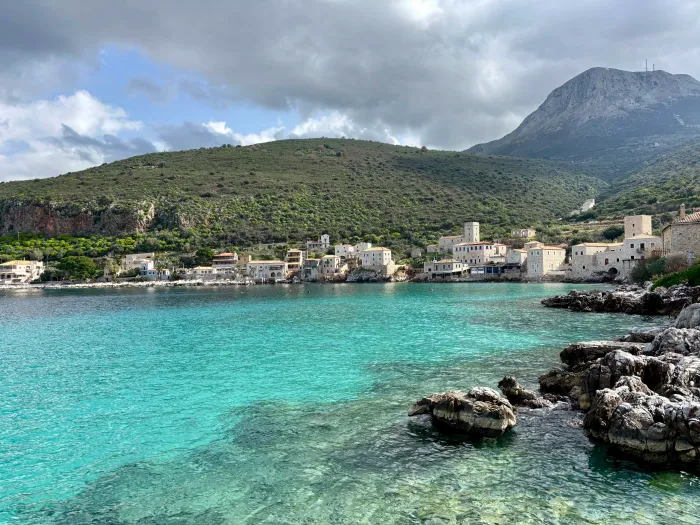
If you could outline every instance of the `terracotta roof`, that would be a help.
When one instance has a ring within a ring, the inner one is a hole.
[[[390,251],[390,249],[383,247],[374,247],[363,251]]]
[[[680,219],[676,219],[673,224],[691,223],[695,223],[700,222],[700,212],[693,212],[695,213],[687,214],[684,218]]]
[[[252,260],[247,263],[248,264],[286,264],[286,262],[285,261],[273,260]]]
[[[215,258],[218,257],[232,257],[237,255],[234,253],[222,253],[214,256]]]
[[[443,236],[439,238],[441,239],[446,239],[461,238],[464,236],[462,235],[457,235],[453,236]]]
[[[31,261],[25,260],[12,260],[5,263],[0,264],[0,266],[7,266],[24,265],[28,265],[32,262]]]

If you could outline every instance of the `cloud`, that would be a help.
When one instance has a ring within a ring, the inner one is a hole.
[[[119,138],[120,133],[142,130],[142,123],[130,120],[123,110],[103,103],[84,90],[69,96],[59,96],[52,100],[39,100],[27,103],[0,103],[0,180],[13,180],[51,176],[70,171],[74,171],[129,156],[157,150],[155,145],[142,138]]]
[[[458,149],[508,133],[556,87],[583,70],[596,66],[640,69],[646,56],[659,68],[700,77],[700,52],[696,38],[700,30],[700,3],[693,1],[632,0],[579,2],[507,0],[287,0],[255,2],[244,0],[212,0],[203,4],[180,0],[145,2],[138,0],[109,0],[46,2],[39,0],[4,2],[0,8],[0,71],[14,71],[0,78],[6,92],[20,93],[30,84],[18,72],[25,67],[35,71],[42,64],[70,63],[98,53],[106,44],[139,50],[153,60],[207,78],[207,83],[181,82],[178,89],[217,105],[245,102],[274,110],[296,110],[309,127],[311,118],[337,113],[346,117],[359,130],[367,129],[382,135],[417,137],[428,146]],[[197,123],[187,131],[217,137]]]

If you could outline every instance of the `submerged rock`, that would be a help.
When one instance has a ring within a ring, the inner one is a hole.
[[[547,408],[553,405],[552,401],[539,396],[534,392],[526,389],[521,385],[517,381],[513,376],[505,376],[498,384],[499,388],[511,404],[531,408]]]
[[[513,407],[508,400],[491,388],[477,387],[467,393],[460,391],[453,391],[442,393],[435,393],[416,402],[408,411],[408,416],[414,416],[422,414],[429,414],[436,426],[445,426],[452,429],[470,434],[487,437],[497,437],[516,425],[516,417]]]

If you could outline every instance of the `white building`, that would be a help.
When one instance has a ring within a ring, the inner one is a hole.
[[[457,244],[453,248],[453,259],[471,266],[477,266],[492,263],[504,263],[506,259],[507,246],[503,244],[483,241],[485,242],[470,242]]]
[[[345,274],[347,270],[347,265],[342,261],[340,257],[335,255],[325,255],[320,261],[318,268],[318,277],[321,279],[327,279],[336,277]]]
[[[0,264],[0,284],[14,284],[29,283],[38,279],[44,271],[44,263],[39,261],[15,260]]]
[[[527,277],[532,278],[540,278],[549,275],[563,275],[565,270],[566,251],[563,247],[543,245],[531,248],[527,251]]]
[[[150,281],[161,280],[170,280],[171,276],[170,270],[166,268],[160,270],[156,269],[154,261],[148,260],[141,263],[139,269],[139,275],[144,278]]]
[[[361,257],[362,252],[371,248],[373,244],[366,242],[361,242],[355,245],[347,244],[335,245],[335,255],[339,257],[344,261],[351,259],[356,259]]]
[[[288,266],[286,261],[273,260],[251,261],[246,264],[246,271],[247,275],[255,279],[285,279],[288,272]]]
[[[429,262],[424,264],[424,273],[428,274],[430,278],[435,278],[458,277],[464,275],[468,269],[467,265],[453,259],[441,259],[443,260]]]
[[[362,267],[367,268],[390,265],[392,261],[391,256],[392,254],[390,249],[382,247],[374,247],[376,248],[371,248],[362,252]]]
[[[299,249],[289,249],[286,254],[285,260],[287,263],[287,268],[289,272],[299,272],[303,266],[304,258],[304,252]]]

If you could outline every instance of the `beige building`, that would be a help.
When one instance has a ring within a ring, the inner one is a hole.
[[[607,277],[612,278],[617,278],[622,269],[624,256],[623,251],[624,243],[581,243],[572,247],[571,260],[571,277],[575,279],[587,279]]]
[[[287,268],[289,272],[299,272],[303,266],[304,258],[304,252],[299,249],[289,249],[286,254],[285,260],[287,264]]]
[[[141,264],[153,260],[155,256],[155,252],[145,252],[147,253],[126,254],[122,259],[120,266],[120,272],[127,272],[136,270],[140,270]]]
[[[305,259],[303,265],[301,277],[305,281],[309,281],[314,282],[318,280],[319,276],[319,270],[321,259]]]
[[[13,260],[0,265],[0,284],[16,284],[29,283],[38,279],[44,271],[44,263],[39,261]]]
[[[433,245],[428,245],[426,248],[426,252],[429,253],[439,253],[440,251],[440,245],[438,244],[431,244]]]
[[[533,228],[524,228],[522,229],[516,229],[511,231],[511,237],[523,238],[527,239],[536,237],[536,230]]]
[[[542,245],[528,249],[527,254],[527,276],[530,278],[538,278],[550,275],[564,274],[566,257],[566,251],[563,247]]]
[[[477,266],[492,263],[504,263],[506,259],[507,247],[503,244],[483,241],[485,242],[470,242],[457,244],[453,248],[453,259],[471,266]]]
[[[663,243],[660,237],[653,235],[651,216],[643,215],[624,217],[625,236],[622,243],[582,243],[572,247],[570,275],[575,279],[597,279],[601,278],[622,279],[627,279],[632,269],[639,261],[661,253]]]
[[[471,243],[480,241],[480,224],[477,222],[468,222],[464,224],[463,235],[453,236],[447,236],[439,238],[438,251],[441,253],[453,253],[452,246],[463,243]],[[433,253],[430,249],[432,245],[428,247],[428,253]]]
[[[424,264],[424,273],[428,274],[430,278],[435,278],[458,277],[464,275],[468,269],[467,265],[453,259],[441,259],[443,260],[429,262]]]
[[[318,277],[321,279],[327,279],[345,274],[347,270],[347,265],[343,262],[339,256],[333,255],[327,255],[320,259],[320,263],[318,267]]]
[[[662,237],[663,254],[682,254],[687,256],[691,260],[696,258],[700,253],[700,212],[691,213],[686,215],[685,206],[682,205],[677,219],[663,228],[661,233]]]
[[[388,248],[382,247],[374,247],[362,252],[362,267],[366,269],[373,270],[388,276],[392,276],[396,268],[396,267],[392,259],[392,252]]]
[[[263,260],[261,261],[251,261],[246,264],[246,271],[247,275],[255,279],[285,279],[288,272],[288,267],[286,261],[272,260]]]

